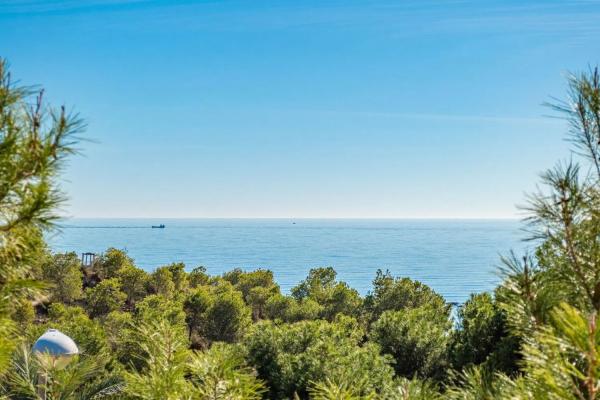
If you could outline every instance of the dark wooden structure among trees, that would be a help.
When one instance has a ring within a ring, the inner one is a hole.
[[[82,268],[88,268],[92,266],[96,259],[97,255],[95,253],[87,252],[86,252],[81,254],[81,264]]]

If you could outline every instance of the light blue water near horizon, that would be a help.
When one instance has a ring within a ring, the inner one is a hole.
[[[339,278],[364,295],[369,291],[377,269],[389,269],[392,274],[422,281],[444,296],[450,302],[464,302],[471,293],[491,290],[501,281],[497,271],[501,254],[507,254],[511,249],[522,253],[527,247],[521,221],[516,220],[440,220],[288,219],[71,219],[63,221],[59,231],[48,234],[47,239],[51,249],[56,252],[74,251],[99,253],[110,247],[125,249],[138,266],[148,271],[172,262],[185,262],[187,271],[199,265],[205,266],[210,274],[219,274],[237,267],[247,270],[267,268],[273,271],[276,280],[285,293],[305,278],[310,268],[329,265],[336,269]],[[152,229],[151,225],[166,224],[166,229]]]

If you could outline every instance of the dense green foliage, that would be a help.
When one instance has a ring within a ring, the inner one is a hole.
[[[81,262],[75,253],[68,253],[66,254],[57,254],[53,256],[51,260],[42,264],[42,279],[50,285],[49,291],[52,301],[70,304],[78,300],[82,297],[83,280],[83,275],[80,266]]]
[[[453,333],[450,343],[451,362],[455,370],[460,370],[470,366],[484,364],[492,370],[496,370],[511,374],[517,371],[517,361],[519,361],[519,337],[509,334],[505,312],[489,293],[480,293],[470,297],[458,310],[458,319],[459,327]]]
[[[395,361],[394,367],[398,376],[411,377],[415,375],[421,377],[434,377],[438,378],[444,375],[447,365],[448,356],[447,347],[451,323],[447,315],[427,305],[414,308],[406,308],[399,311],[385,311],[372,326],[371,333],[372,340],[380,345],[383,353],[392,355]]]
[[[321,320],[306,321],[290,324],[277,325],[270,322],[258,323],[245,340],[244,344],[247,349],[249,362],[257,368],[258,376],[268,383],[273,398],[289,398],[296,394],[305,397],[312,384],[319,382],[342,384],[346,382],[352,382],[354,391],[360,394],[366,394],[382,390],[385,384],[391,383],[393,371],[390,365],[390,359],[380,354],[379,348],[376,344],[363,341],[364,332],[354,318],[341,316],[333,323]]]
[[[74,137],[83,126],[77,115],[69,115],[63,107],[57,110],[47,107],[43,101],[43,91],[38,92],[36,98],[32,99],[34,92],[31,88],[18,86],[12,78],[5,60],[0,59],[0,374],[5,372],[11,353],[17,344],[16,337],[17,329],[10,315],[19,303],[32,300],[43,286],[33,279],[33,274],[46,254],[41,234],[43,229],[49,229],[57,216],[56,211],[63,201],[63,196],[57,187],[57,177],[65,161],[65,157],[74,152]]]
[[[600,76],[597,70],[570,78],[567,102],[552,106],[568,118],[571,138],[583,163],[562,163],[542,175],[543,189],[529,197],[527,222],[536,246],[534,253],[520,257],[512,254],[502,259],[504,280],[494,293],[474,294],[452,314],[452,306],[426,285],[379,270],[374,278],[372,290],[364,297],[337,278],[334,268],[316,268],[288,294],[282,293],[270,270],[235,270],[211,277],[203,266],[188,271],[184,264],[176,263],[157,268],[151,274],[135,266],[135,261],[122,250],[110,248],[85,268],[74,253],[51,254],[43,242],[43,232],[51,228],[62,199],[57,183],[57,175],[68,154],[73,153],[73,135],[83,127],[79,120],[61,110],[53,111],[44,105],[40,94],[29,108],[31,90],[15,86],[0,59],[0,396],[10,399],[97,399],[110,397],[124,399],[396,399],[600,399],[600,185]],[[57,328],[74,339],[81,351],[65,369],[58,368],[31,354],[31,344],[48,328]]]

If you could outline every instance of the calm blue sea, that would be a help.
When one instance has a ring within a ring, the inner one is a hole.
[[[296,220],[272,219],[257,220],[240,219],[74,219],[63,222],[60,231],[50,234],[47,238],[53,251],[101,252],[108,247],[124,249],[133,257],[137,265],[148,271],[171,262],[184,262],[189,269],[203,264],[211,274],[218,274],[236,267],[246,269],[267,268],[272,270],[283,291],[287,291],[305,277],[310,268],[318,266],[334,266],[340,278],[365,295],[369,290],[377,268],[388,269],[396,276],[405,276],[425,282],[452,302],[463,302],[471,293],[493,289],[500,279],[497,274],[500,254],[505,254],[512,249],[522,252],[526,248],[521,222],[514,220]],[[151,225],[166,224],[166,229],[152,229]]]

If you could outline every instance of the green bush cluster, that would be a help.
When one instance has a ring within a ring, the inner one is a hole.
[[[391,396],[404,385],[416,385],[415,377],[431,383],[421,383],[431,391],[449,381],[448,371],[453,367],[485,363],[495,352],[511,359],[516,353],[502,354],[493,340],[481,346],[482,336],[506,338],[500,307],[490,295],[474,296],[460,310],[461,324],[455,327],[450,314],[451,306],[439,295],[425,285],[406,278],[393,278],[388,272],[378,271],[373,283],[373,290],[365,297],[338,280],[334,268],[315,268],[288,294],[283,293],[274,281],[272,272],[264,269],[249,271],[235,269],[221,275],[210,276],[202,266],[188,272],[182,263],[162,266],[149,273],[136,267],[134,261],[123,251],[110,248],[89,267],[74,266],[77,259],[73,253],[49,255],[41,266],[39,280],[48,283],[52,294],[36,307],[35,319],[22,320],[25,343],[29,343],[51,326],[73,337],[83,352],[80,358],[103,357],[103,368],[99,375],[109,379],[119,379],[126,389],[119,394],[128,398],[193,398],[203,391],[220,391],[205,385],[221,375],[229,375],[231,382],[218,384],[231,385],[249,398],[320,398],[319,391],[341,390],[346,387],[358,398]],[[78,283],[63,287],[58,293],[53,284],[61,279]],[[201,365],[204,373],[218,376],[189,375]],[[239,378],[248,386],[237,387]],[[211,359],[224,365],[209,365]],[[476,332],[470,327],[482,323]],[[174,346],[170,351],[161,346]]]

